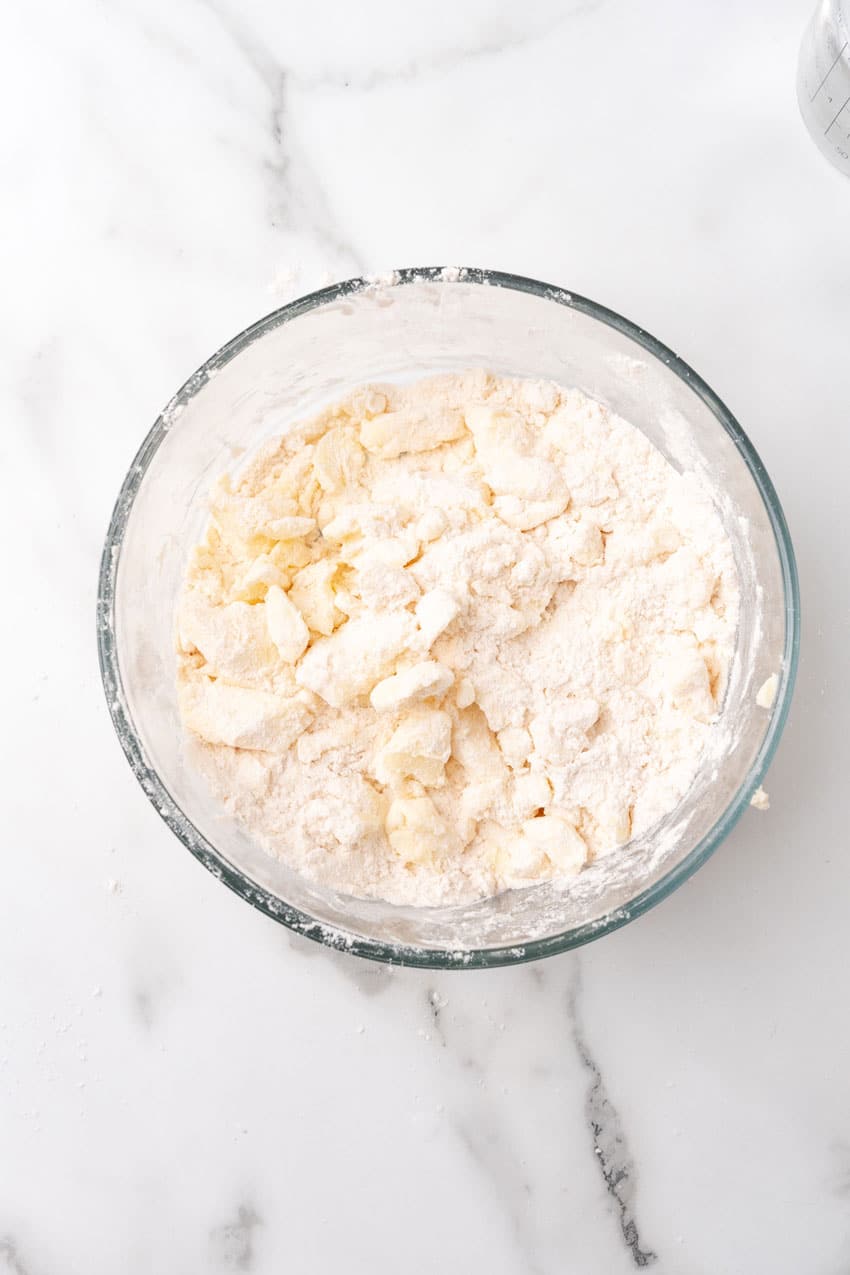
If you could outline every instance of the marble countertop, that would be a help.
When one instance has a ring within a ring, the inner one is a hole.
[[[850,1064],[847,774],[849,547],[847,510],[850,295],[850,184],[822,160],[798,119],[793,75],[808,4],[762,0],[745,5],[485,0],[407,5],[211,0],[59,0],[7,13],[3,185],[3,529],[6,608],[2,628],[5,857],[0,921],[0,1275],[324,1271],[385,1275],[487,1270],[488,1275],[615,1274],[646,1266],[668,1275],[839,1275],[850,1270]],[[227,892],[182,849],[140,791],[116,743],[101,694],[94,641],[96,566],[113,499],[136,447],[172,391],[221,342],[284,299],[333,279],[403,264],[478,264],[535,276],[591,296],[646,326],[701,372],[742,421],[775,479],[795,538],[803,589],[804,645],[795,705],[769,780],[771,811],[749,814],[694,879],[647,916],[581,951],[510,971],[444,974],[387,969],[298,940]]]

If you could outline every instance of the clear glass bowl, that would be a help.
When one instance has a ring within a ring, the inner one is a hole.
[[[691,369],[646,332],[594,302],[532,280],[481,270],[406,269],[389,286],[354,280],[308,295],[271,314],[229,342],[186,382],[145,438],[120,491],[106,539],[99,582],[98,641],[105,693],[122,747],[143,789],[177,837],[216,876],[265,914],[320,942],[382,961],[429,967],[487,967],[534,959],[571,948],[613,930],[658,903],[705,861],[737,821],[766,772],[784,725],[794,682],[799,638],[799,598],[793,548],[776,493],[756,452],[727,408]],[[580,387],[643,430],[677,468],[698,469],[709,484],[735,552],[743,591],[736,657],[718,728],[726,740],[720,761],[707,759],[687,797],[650,833],[589,867],[566,888],[547,883],[461,906],[420,910],[353,898],[314,885],[263,852],[216,804],[188,759],[176,701],[173,612],[189,549],[202,532],[209,484],[247,449],[363,381],[405,379],[473,366]],[[771,710],[756,706],[755,692],[772,672],[780,676]]]

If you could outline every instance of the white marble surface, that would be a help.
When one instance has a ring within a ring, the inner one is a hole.
[[[4,844],[0,921],[0,1274],[19,1275],[344,1271],[357,1275],[474,1271],[497,1275],[614,1274],[649,1264],[665,1275],[840,1275],[850,1269],[850,1057],[847,821],[848,411],[850,404],[850,186],[820,158],[797,117],[793,64],[808,5],[787,0],[710,4],[477,0],[415,4],[220,0],[51,0],[4,16],[2,235],[3,670]],[[592,296],[640,322],[691,361],[736,411],[774,475],[796,540],[804,597],[804,653],[793,715],[770,777],[771,812],[748,815],[703,871],[650,915],[581,952],[516,970],[445,975],[388,970],[296,940],[225,890],[178,845],[139,790],[114,738],[100,690],[93,635],[96,563],[113,499],[135,448],[170,393],[218,344],[289,295],[362,270],[441,262],[485,265],[537,276]]]

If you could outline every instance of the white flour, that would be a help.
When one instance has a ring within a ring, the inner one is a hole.
[[[183,722],[201,741],[200,764],[224,805],[264,847],[313,879],[347,893],[424,906],[469,900],[513,886],[573,875],[590,860],[617,851],[674,807],[695,776],[724,689],[737,621],[738,585],[730,546],[711,503],[694,477],[677,474],[642,434],[579,392],[544,383],[499,379],[478,371],[408,385],[366,387],[265,447],[234,484],[224,478],[213,495],[207,536],[193,553],[178,617],[178,675]]]

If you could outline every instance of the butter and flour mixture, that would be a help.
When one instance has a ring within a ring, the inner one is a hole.
[[[676,805],[694,778],[720,702],[735,641],[738,585],[731,548],[708,496],[694,477],[678,474],[640,432],[577,390],[472,372],[408,384],[367,386],[268,444],[234,479],[222,478],[213,494],[206,536],[192,553],[177,618],[179,703],[185,725],[199,741],[200,766],[226,808],[262,846],[314,880],[351,894],[435,906],[574,874],[597,856],[617,853]]]

